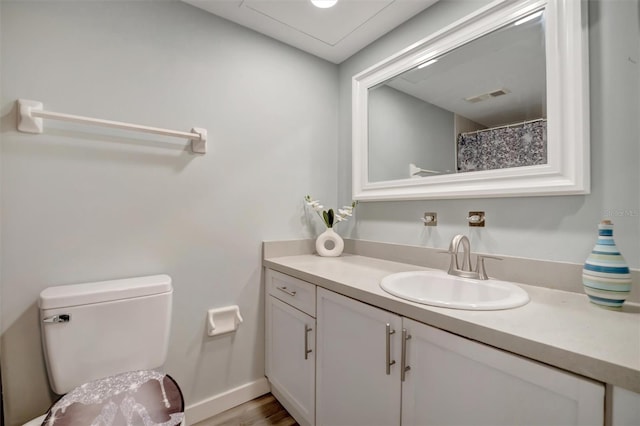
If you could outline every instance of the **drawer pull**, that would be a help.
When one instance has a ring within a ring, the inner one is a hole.
[[[312,332],[312,328],[308,326],[305,324],[304,346],[304,359],[307,360],[308,358],[308,354],[312,352],[312,350],[310,349],[308,349],[308,334],[311,330]]]
[[[391,366],[397,362],[395,360],[391,360],[391,335],[395,334],[395,330],[391,330],[391,326],[388,322],[386,325],[386,374],[390,376],[391,370]]]
[[[296,293],[296,291],[294,290],[288,290],[286,286],[282,286],[284,287],[275,287],[279,290],[291,296],[295,297]]]
[[[403,328],[402,331],[402,347],[401,370],[401,382],[405,382],[406,374],[411,368],[407,364],[407,342],[411,337],[407,330]]]

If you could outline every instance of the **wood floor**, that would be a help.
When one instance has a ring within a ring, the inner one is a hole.
[[[298,424],[271,394],[267,394],[219,414],[213,417],[198,423],[192,426],[251,426],[249,425],[262,426],[272,425],[275,426],[298,426]]]

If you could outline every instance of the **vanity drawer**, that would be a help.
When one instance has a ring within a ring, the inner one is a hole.
[[[315,318],[316,314],[316,286],[301,280],[273,270],[266,269],[266,289],[268,294],[298,309]]]

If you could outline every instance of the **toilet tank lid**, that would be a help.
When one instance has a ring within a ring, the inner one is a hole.
[[[122,279],[51,287],[45,289],[40,294],[38,305],[40,309],[51,309],[106,302],[172,292],[171,277],[165,274],[157,275]]]

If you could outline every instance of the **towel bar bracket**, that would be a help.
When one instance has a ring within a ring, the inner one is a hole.
[[[191,149],[193,153],[202,154],[206,154],[207,144],[207,130],[203,128],[192,128],[191,131],[192,133],[196,133],[200,135],[200,138],[196,139],[191,139]]]
[[[21,132],[38,134],[43,132],[43,119],[32,115],[32,111],[42,111],[44,105],[40,102],[20,99],[18,102],[18,130]]]

